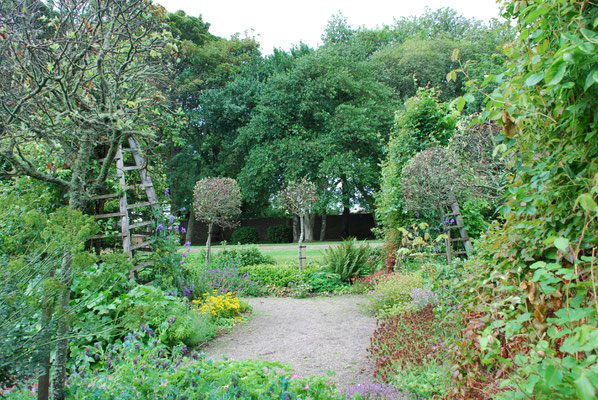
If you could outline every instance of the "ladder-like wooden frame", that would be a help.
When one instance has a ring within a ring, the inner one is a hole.
[[[115,213],[109,213],[94,215],[95,219],[120,217],[121,221],[121,228],[122,246],[123,250],[128,256],[129,260],[133,260],[134,252],[141,249],[150,247],[153,242],[152,238],[136,244],[132,242],[132,231],[136,229],[154,225],[154,221],[152,220],[131,224],[130,211],[131,210],[143,207],[151,207],[154,212],[158,207],[156,192],[147,169],[147,165],[146,161],[140,152],[139,146],[134,138],[128,138],[128,148],[119,147],[115,156],[116,169],[116,173],[121,191],[118,193],[111,193],[92,197],[91,200],[100,200],[114,198],[119,198],[119,212]],[[127,191],[139,187],[143,187],[148,200],[134,204],[128,204]],[[139,170],[140,184],[132,185],[128,185],[125,172]],[[138,265],[134,266],[129,273],[129,278],[133,279],[135,272],[143,268],[153,265],[153,261],[149,261]],[[124,160],[124,152],[130,152],[136,165],[126,166]],[[96,235],[90,239],[99,239],[106,238],[108,235]]]
[[[472,251],[473,247],[471,240],[465,227],[457,200],[451,203],[449,208],[440,213],[441,220],[448,238],[445,239],[447,261],[450,264],[454,255],[466,255]],[[463,242],[464,244],[465,251],[455,251],[452,246],[457,242]],[[450,217],[454,217],[455,225],[446,224],[446,219]],[[458,230],[459,237],[452,237],[451,232],[456,229]]]

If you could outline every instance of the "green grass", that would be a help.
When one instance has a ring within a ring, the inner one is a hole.
[[[298,254],[297,243],[291,243],[287,244],[258,244],[256,245],[262,253],[272,256],[275,260],[277,264],[298,264]],[[305,250],[306,264],[321,262],[323,255],[324,248],[318,248],[314,249],[306,248]],[[189,255],[194,262],[202,262],[198,259],[199,254],[195,253],[205,248],[205,246],[192,246],[192,251]],[[325,242],[314,242],[306,243],[307,246],[312,245],[325,245],[332,246],[339,245],[341,241],[327,241]],[[293,246],[293,249],[269,250],[264,250],[263,247],[280,247],[283,246]],[[212,250],[216,252],[230,246],[214,245]],[[383,243],[379,240],[367,240],[366,243]]]
[[[272,256],[275,260],[277,264],[289,264],[291,263],[298,264],[298,248],[293,250],[273,250],[263,251],[263,253]],[[306,264],[311,263],[316,263],[321,261],[323,254],[323,249],[305,249]]]

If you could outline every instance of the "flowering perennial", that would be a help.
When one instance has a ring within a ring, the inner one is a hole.
[[[240,312],[240,303],[237,297],[233,296],[231,292],[228,292],[224,294],[218,294],[218,290],[215,290],[211,293],[204,293],[201,300],[193,300],[194,310],[198,312],[208,314],[214,319],[223,318],[233,318],[238,316]]]

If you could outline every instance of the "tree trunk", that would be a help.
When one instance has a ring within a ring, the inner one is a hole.
[[[206,265],[210,265],[211,255],[211,242],[213,227],[213,223],[209,223],[208,226],[208,235],[206,245]]]
[[[71,254],[67,252],[63,257],[61,272],[61,281],[63,288],[60,298],[60,311],[58,325],[58,340],[56,344],[55,366],[53,380],[53,400],[64,400],[66,396],[64,392],[67,378],[66,370],[66,366],[68,359],[69,344],[68,335],[69,328],[68,317],[72,279]]]
[[[299,238],[299,221],[298,217],[294,215],[293,218],[293,242],[298,242]]]
[[[191,243],[192,241],[194,231],[195,221],[195,216],[194,211],[192,208],[189,213],[189,219],[187,225],[186,235],[185,238],[185,242]]]
[[[350,210],[346,205],[343,209],[342,218],[342,226],[341,235],[343,239],[347,238],[349,235],[349,218]]]
[[[302,245],[303,244],[304,234],[304,216],[300,214],[299,220],[300,224],[299,230],[300,228],[300,232],[298,242],[299,265],[299,269],[303,269]]]
[[[326,231],[326,221],[327,215],[324,211],[324,213],[322,213],[321,222],[320,236],[319,240],[322,241],[326,240],[325,239]]]
[[[49,394],[50,374],[51,366],[51,332],[49,331],[53,310],[53,303],[52,299],[45,299],[42,305],[42,332],[41,339],[42,343],[38,351],[39,357],[41,361],[43,372],[38,378],[37,400],[49,400]]]
[[[314,240],[314,232],[315,218],[315,214],[308,214],[303,218],[305,218],[304,220],[305,242],[313,242]]]

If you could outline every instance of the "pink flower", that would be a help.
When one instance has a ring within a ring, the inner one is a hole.
[[[309,388],[309,386],[306,382],[304,389],[304,390],[308,390]]]
[[[291,375],[290,379],[292,380],[297,378],[300,376],[296,373],[295,373]]]

